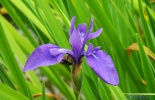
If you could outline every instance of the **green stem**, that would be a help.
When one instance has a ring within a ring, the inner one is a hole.
[[[73,65],[72,74],[72,81],[74,92],[76,99],[76,100],[80,100],[80,98],[79,94],[81,89],[82,83],[82,65],[81,67],[82,63],[81,61],[79,64],[75,65]]]
[[[77,93],[79,94],[75,93],[76,100],[80,100],[80,98],[79,93]]]

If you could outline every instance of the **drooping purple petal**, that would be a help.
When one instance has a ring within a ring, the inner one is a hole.
[[[75,60],[76,59],[78,59],[78,56],[81,51],[81,48],[82,44],[81,39],[79,33],[79,31],[78,30],[74,30],[71,35],[69,41],[72,46],[72,50],[74,53]]]
[[[114,64],[110,56],[105,52],[101,50],[94,51],[90,50],[89,49],[93,48],[91,47],[87,49],[89,50],[86,53],[86,60],[88,64],[97,75],[107,83],[113,85],[118,85],[119,81],[118,75],[116,70],[114,66]],[[90,46],[92,45],[88,45]],[[89,52],[90,51],[92,52]]]
[[[76,16],[72,17],[71,21],[70,32],[69,30],[69,35],[71,35],[74,29],[74,25],[76,17],[74,17]]]
[[[24,71],[31,70],[35,69],[41,66],[44,66],[53,65],[60,62],[63,58],[64,57],[64,53],[60,53],[56,55],[52,55],[50,51],[50,49],[53,49],[51,48],[55,49],[55,52],[60,49],[58,46],[51,44],[46,44],[42,45],[35,49],[33,52],[28,58],[24,67]]]
[[[92,33],[88,35],[87,40],[88,40],[98,37],[101,33],[103,29],[101,28],[99,29],[95,32]]]

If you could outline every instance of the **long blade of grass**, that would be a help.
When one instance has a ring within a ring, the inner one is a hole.
[[[7,32],[6,33],[8,42],[9,42],[10,46],[13,51],[14,55],[16,56],[19,61],[19,62],[22,66],[23,67],[25,63],[26,59],[25,52],[23,52],[23,51],[18,44],[23,43],[24,41],[24,46],[29,49],[30,48],[28,47],[33,48],[33,46],[29,44],[31,43],[29,42],[22,36],[12,27],[10,23],[8,23],[0,14],[0,18],[2,22],[6,24],[8,29],[5,28],[5,30],[9,31]],[[37,77],[33,71],[31,71],[26,74],[28,75],[31,82],[37,86],[40,87],[41,85]],[[23,42],[20,41],[22,40]]]
[[[28,85],[27,86],[28,93],[29,97],[29,100],[34,100],[30,89]]]
[[[15,90],[16,90],[16,89],[11,80],[10,81],[10,77],[7,75],[4,65],[0,64],[0,78],[3,83]]]
[[[18,100],[20,98],[22,100],[30,100],[28,98],[16,91],[4,84],[0,82],[0,94],[1,100]]]
[[[6,63],[14,78],[15,80],[16,78],[16,82],[19,89],[24,95],[28,96],[27,90],[26,86],[27,87],[26,81],[23,74],[22,73],[16,61],[12,50],[11,49],[11,48],[6,37],[6,30],[4,30],[4,26],[6,29],[6,25],[5,27],[4,23],[0,23],[0,32],[1,30],[0,34],[1,38],[0,36],[0,46],[1,50],[0,48],[3,57]]]
[[[153,51],[155,51],[155,42],[154,41],[155,39],[152,32],[149,28],[148,23],[147,23],[145,18],[144,15],[145,17],[144,11],[142,7],[142,2],[139,0],[138,1],[140,13],[140,16],[142,24],[142,28],[144,36],[145,36],[146,42],[146,43],[148,47],[149,48]]]
[[[100,80],[98,80],[99,87],[99,91],[101,98],[101,100],[112,100],[110,98],[112,95],[111,94],[107,95],[108,90],[105,89]],[[110,95],[110,96],[109,97],[109,95]]]
[[[10,5],[9,1],[5,0],[6,1],[1,2],[2,4],[7,10],[9,14],[16,23],[18,26],[19,28],[20,26],[20,28],[23,32],[25,34],[35,47],[38,45],[30,33],[21,20],[15,11],[14,8]]]
[[[53,68],[58,66],[54,65],[51,69],[47,67],[45,68],[40,68],[41,72],[43,72],[48,78],[61,92],[69,99],[75,100],[75,96],[74,96],[73,92],[69,87],[61,78],[56,69],[57,68]]]
[[[46,100],[46,96],[45,87],[45,83],[43,81],[42,86],[42,100]]]
[[[51,40],[52,40],[50,36],[50,35],[45,27],[41,22],[39,18],[38,20],[38,17],[34,15],[32,11],[23,3],[23,1],[18,0],[20,1],[13,0],[9,1],[16,6],[24,15],[28,17],[28,19],[30,19],[43,33]],[[29,5],[32,6],[34,9],[35,7],[35,5]]]
[[[146,78],[147,87],[149,92],[154,93],[155,91],[155,87],[152,87],[155,83],[153,71],[152,67],[153,69],[153,67],[149,59],[148,58],[148,57],[145,52],[143,47],[142,42],[140,39],[139,35],[136,35],[137,43],[138,41],[139,52],[142,64],[144,74],[145,80]]]
[[[43,20],[45,24],[45,25],[48,30],[50,34],[53,38],[55,41],[56,42],[57,42],[59,46],[66,47],[70,47],[68,43],[67,45],[64,41],[67,41],[67,39],[63,31],[62,32],[62,28],[60,26],[53,13],[51,10],[51,9],[47,1],[46,2],[43,0],[38,1],[40,2],[36,1],[35,2],[39,8],[41,8],[40,12],[38,13],[40,13],[40,17],[45,20]],[[59,39],[59,41],[56,40]]]

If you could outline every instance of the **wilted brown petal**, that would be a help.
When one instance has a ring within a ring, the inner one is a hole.
[[[138,51],[139,53],[139,48],[137,43],[133,43],[133,44],[129,46],[126,50],[127,50],[128,55],[130,55],[130,51],[133,50]],[[151,59],[155,60],[155,54],[145,46],[143,46],[145,52]]]

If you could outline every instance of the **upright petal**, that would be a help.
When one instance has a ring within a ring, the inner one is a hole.
[[[60,53],[56,55],[52,55],[50,51],[51,48],[55,49],[55,51],[59,50],[60,48],[58,46],[51,44],[46,44],[42,45],[35,49],[33,52],[28,58],[25,65],[23,70],[25,71],[30,70],[36,69],[37,68],[41,66],[45,66],[52,65],[58,63],[63,59],[64,53]]]
[[[93,45],[92,44],[91,42],[88,47],[88,49],[86,53],[86,56],[88,56],[92,54],[94,49]]]
[[[79,31],[78,30],[74,30],[71,35],[69,41],[72,46],[72,51],[74,52],[74,56],[77,61],[80,51],[81,53],[81,49],[82,43],[80,38]]]
[[[98,37],[101,33],[103,29],[101,28],[99,29],[95,32],[92,33],[88,35],[87,40],[88,40]]]
[[[69,30],[69,35],[71,35],[74,29],[74,25],[76,17],[74,17],[76,16],[72,17],[71,21],[70,32]]]
[[[85,23],[83,24],[79,24],[77,29],[79,32],[79,33],[81,40],[82,44],[84,42],[84,38],[85,39],[87,34],[86,33],[86,24]],[[85,46],[85,43],[84,44]]]
[[[93,20],[91,18],[90,23],[90,27],[88,31],[89,34],[93,29]]]
[[[104,51],[95,49],[98,51],[96,51],[88,50],[86,54],[86,60],[88,64],[97,75],[107,83],[113,85],[118,85],[119,81],[118,75],[116,69],[115,70],[114,64],[110,56],[105,53]],[[89,52],[90,51],[92,52]]]
[[[85,23],[83,24],[79,24],[77,30],[79,30],[79,33],[85,33],[86,35],[86,24]],[[82,36],[84,36],[83,34]]]

